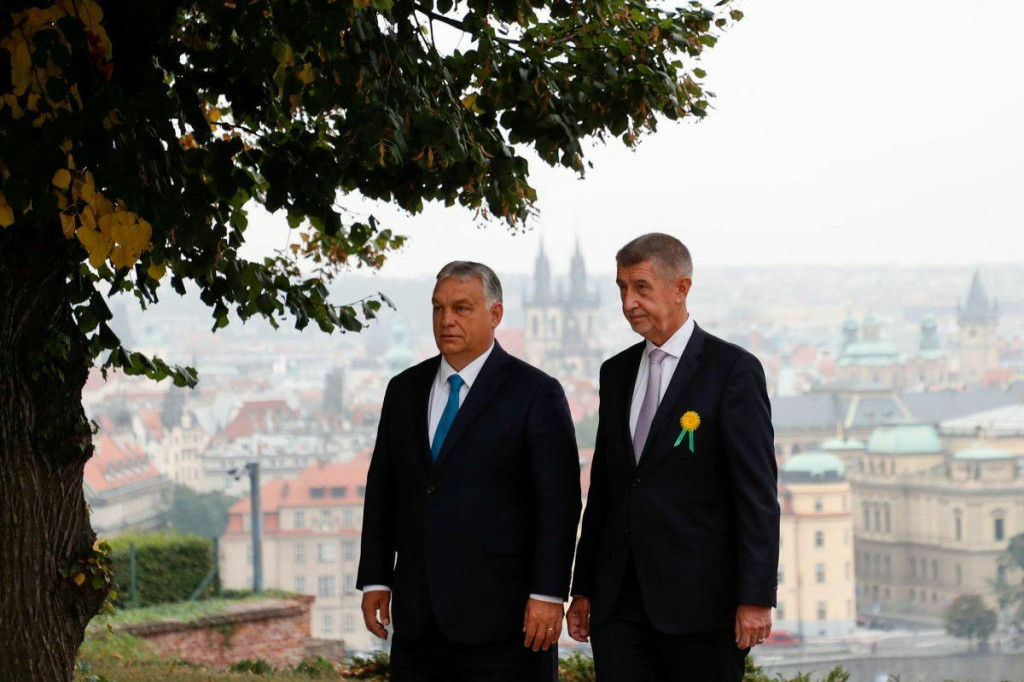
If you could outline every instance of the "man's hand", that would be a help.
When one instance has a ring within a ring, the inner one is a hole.
[[[365,625],[370,632],[380,638],[386,640],[388,636],[386,628],[390,623],[390,606],[391,592],[384,590],[374,590],[363,593],[361,606]],[[378,611],[381,617],[378,621]]]
[[[541,650],[547,651],[552,644],[556,643],[560,635],[563,615],[562,604],[550,602],[530,598],[526,605],[523,630],[525,634],[524,646],[536,651]]]
[[[587,597],[577,596],[574,597],[568,610],[566,618],[568,625],[568,633],[571,638],[579,642],[585,642],[589,641],[590,602]]]
[[[741,649],[747,649],[763,642],[770,634],[772,625],[771,614],[771,607],[752,605],[739,605],[736,612],[735,625],[735,634],[737,647]]]

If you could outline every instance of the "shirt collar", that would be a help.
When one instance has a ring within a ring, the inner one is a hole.
[[[695,324],[692,314],[688,314],[687,320],[660,348],[661,350],[679,360],[691,337],[694,330]],[[645,356],[648,356],[653,349],[658,347],[648,340],[645,346]]]
[[[450,376],[457,373],[462,378],[467,389],[471,388],[487,359],[494,349],[494,341],[491,346],[482,354],[476,358],[460,371],[456,371],[442,356],[438,374],[438,378],[442,384],[447,381]]]

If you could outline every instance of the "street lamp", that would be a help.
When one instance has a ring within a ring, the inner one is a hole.
[[[262,521],[260,491],[259,462],[251,462],[240,468],[231,468],[227,473],[237,481],[247,471],[250,479],[251,511],[252,553],[253,571],[253,594],[259,594],[262,589],[262,560],[261,539]]]

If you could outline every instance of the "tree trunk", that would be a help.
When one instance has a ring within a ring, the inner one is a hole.
[[[69,244],[58,228],[46,230],[17,224],[0,230],[0,682],[64,682],[72,678],[76,653],[87,625],[106,597],[107,586],[93,587],[91,576],[78,585],[69,569],[94,557],[94,537],[83,492],[83,468],[92,451],[91,435],[81,403],[81,394],[91,363],[85,337],[74,323],[67,285]]]

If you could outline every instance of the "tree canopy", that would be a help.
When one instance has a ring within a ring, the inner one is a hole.
[[[378,221],[345,211],[349,194],[392,203],[415,214],[429,201],[457,204],[515,226],[528,217],[536,199],[523,149],[531,147],[544,162],[585,172],[585,139],[617,138],[632,146],[662,118],[704,117],[709,102],[696,61],[728,23],[743,16],[725,1],[710,9],[695,0],[676,10],[631,0],[220,0],[120,2],[98,0],[14,1],[0,16],[0,249],[13,230],[51,231],[61,238],[46,242],[67,264],[67,290],[77,325],[87,335],[91,357],[107,366],[191,386],[196,373],[125,349],[111,329],[107,296],[133,293],[144,306],[157,300],[159,282],[166,278],[179,294],[192,282],[212,311],[214,329],[229,324],[229,311],[305,327],[311,320],[324,330],[358,330],[382,305],[378,298],[340,305],[328,300],[324,281],[344,266],[379,267],[404,240]],[[297,234],[291,249],[254,262],[239,257],[252,202],[285,214]],[[299,269],[304,258],[317,268],[313,277]],[[51,350],[60,352],[67,342],[53,338]]]

